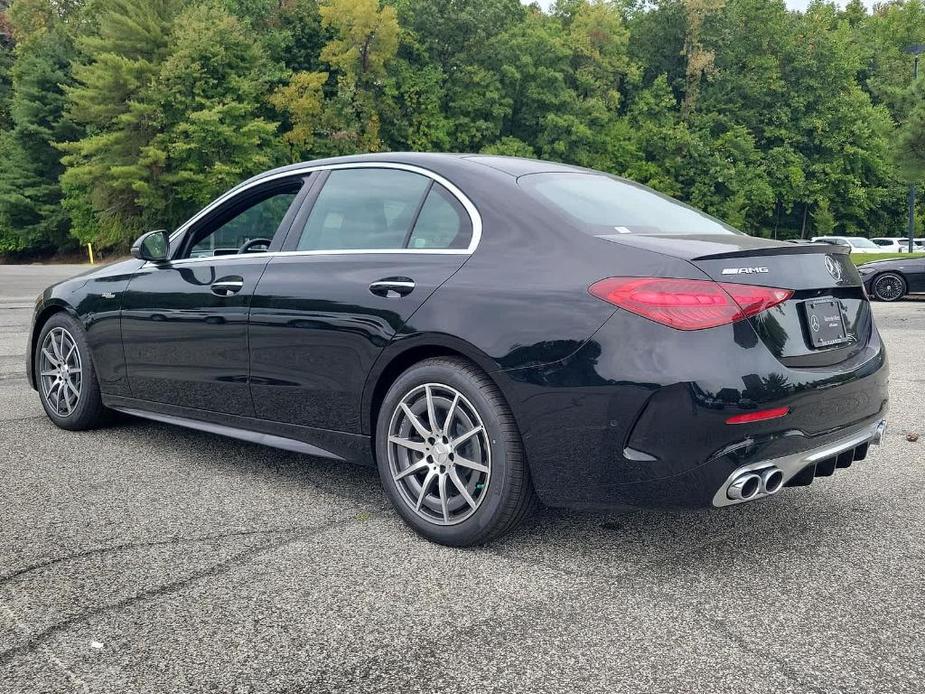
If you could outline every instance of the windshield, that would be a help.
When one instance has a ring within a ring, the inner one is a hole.
[[[743,233],[706,214],[639,184],[621,180],[603,174],[577,173],[541,173],[521,176],[517,182],[532,196],[551,204],[585,226],[588,233],[599,235],[632,234],[694,235],[737,234]]]
[[[853,247],[858,248],[878,248],[877,244],[867,239],[861,238],[849,238],[848,241]]]

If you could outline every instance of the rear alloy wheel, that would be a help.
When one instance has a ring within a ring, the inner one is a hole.
[[[895,301],[903,297],[906,293],[906,284],[903,277],[895,273],[889,272],[879,275],[874,281],[872,287],[874,296],[879,300],[888,302]]]
[[[95,372],[89,356],[89,349],[82,326],[68,314],[59,313],[52,316],[43,327],[37,342],[34,364],[36,382],[44,410],[50,419],[59,427],[71,430],[82,430],[92,428],[101,422],[106,411],[102,403]]]
[[[405,372],[390,389],[381,407],[377,432],[377,460],[384,487],[397,511],[419,534],[439,543],[460,546],[484,543],[512,528],[533,508],[534,498],[518,432],[506,404],[494,385],[482,372],[463,360],[439,358],[424,361]]]

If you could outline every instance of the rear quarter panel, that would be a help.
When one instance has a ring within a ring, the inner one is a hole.
[[[617,309],[589,294],[588,287],[599,279],[615,275],[687,277],[704,278],[704,274],[685,261],[650,251],[595,238],[573,228],[566,218],[545,207],[541,208],[517,186],[515,178],[484,167],[487,173],[479,177],[466,169],[453,181],[469,195],[483,218],[482,242],[463,267],[439,287],[396,336],[396,342],[425,333],[449,335],[465,341],[488,358],[494,369],[515,369],[550,363],[567,357],[579,349]]]

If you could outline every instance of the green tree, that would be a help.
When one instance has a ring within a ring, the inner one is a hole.
[[[252,40],[242,22],[214,2],[192,6],[177,17],[170,42],[170,53],[162,64],[147,98],[153,115],[151,121],[157,133],[141,150],[139,162],[146,175],[134,188],[147,217],[159,219],[159,224],[177,224],[217,195],[242,180],[280,162],[281,149],[276,136],[278,125],[263,118],[261,114],[270,66],[261,44]]]
[[[317,133],[319,129],[325,106],[324,86],[328,80],[328,73],[303,71],[294,74],[287,84],[276,89],[269,97],[269,101],[279,112],[287,117],[289,125],[283,137],[284,141],[288,144],[295,158],[302,158],[309,155],[313,150]]]
[[[444,111],[445,91],[445,76],[437,64],[417,64],[400,57],[392,62],[385,85],[383,102],[381,107],[382,139],[386,148],[395,150],[442,151],[451,148],[449,128],[450,120]]]
[[[336,75],[336,84],[329,97],[321,87],[329,80],[329,72],[298,72],[269,98],[272,104],[287,117],[290,125],[285,137],[297,152],[306,152],[306,146],[311,146],[315,155],[330,155],[379,150],[383,148],[380,131],[383,86],[387,67],[397,54],[399,30],[395,9],[390,6],[379,7],[378,0],[324,0],[320,6],[322,26],[331,32],[332,38],[322,47],[320,60],[331,68],[330,74]]]
[[[481,152],[487,154],[532,158],[536,157],[536,153],[530,145],[513,137],[503,137],[497,142],[482,149]]]
[[[510,100],[510,110],[505,116],[501,136],[513,137],[529,144],[540,144],[548,119],[553,115],[560,117],[575,111],[578,104],[578,96],[568,84],[572,81],[571,52],[560,23],[542,14],[527,14],[525,19],[500,36],[486,59],[486,66],[498,75],[503,92]]]
[[[487,47],[496,41],[496,37],[520,21],[526,12],[517,0],[395,0],[402,25],[415,35],[423,49],[445,74],[450,75],[456,67],[476,63]]]
[[[512,101],[505,89],[493,55],[503,41],[500,34],[520,23],[526,12],[517,0],[396,0],[402,31],[398,57],[391,70],[393,82],[391,89],[392,112],[400,118],[410,118],[413,125],[406,133],[401,121],[392,120],[384,129],[388,146],[401,149],[425,145],[459,151],[478,151],[497,142],[501,136],[505,118],[509,115]]]
[[[831,211],[828,200],[823,198],[817,203],[815,208],[812,213],[813,229],[814,235],[829,235],[834,232],[836,224],[835,218]]]
[[[52,143],[75,136],[77,130],[65,114],[66,100],[62,87],[71,81],[70,62],[74,55],[74,48],[64,26],[65,17],[58,13],[50,2],[29,2],[29,8],[46,10],[35,15],[22,12],[23,6],[12,8],[10,27],[20,39],[15,51],[15,61],[10,69],[11,97],[9,103],[10,124],[0,137],[0,252],[66,249],[73,244],[68,235],[69,225],[67,216],[61,205],[62,192],[57,180],[62,170],[60,154]],[[28,17],[30,21],[18,24]]]
[[[858,74],[862,85],[872,96],[875,103],[884,105],[895,120],[902,120],[911,108],[908,88],[912,78],[912,57],[906,50],[914,44],[925,44],[925,2],[921,0],[897,0],[878,5],[873,15],[860,22],[855,33],[857,43],[864,56],[864,67]]]
[[[95,24],[91,32],[78,38],[78,48],[82,56],[73,69],[77,84],[67,89],[69,117],[86,128],[86,136],[61,144],[66,168],[61,178],[65,196],[64,203],[72,220],[72,233],[84,242],[93,241],[105,246],[124,244],[155,219],[139,203],[139,193],[148,187],[149,172],[141,162],[142,153],[156,134],[157,111],[150,100],[151,86],[167,53],[172,21],[183,0],[97,0]]]
[[[628,51],[629,37],[619,6],[614,3],[603,0],[578,3],[573,12],[567,32],[568,40],[573,52],[574,77],[578,94],[582,97],[600,99],[609,110],[619,107],[621,82],[629,75],[636,76],[637,68],[631,62]]]
[[[895,147],[896,157],[903,177],[907,180],[916,182],[925,180],[925,79],[921,79],[913,91],[913,100],[915,104],[899,131]]]
[[[10,107],[10,102],[12,94],[12,83],[10,71],[14,60],[13,50],[14,42],[12,25],[8,15],[8,0],[0,0],[0,131],[6,130],[11,126]]]
[[[75,240],[122,246],[145,227],[173,224],[241,178],[282,161],[387,149],[478,151],[547,158],[621,173],[703,208],[749,232],[785,238],[827,231],[869,234],[897,233],[904,225],[907,182],[923,180],[924,88],[912,89],[910,44],[925,43],[925,0],[892,0],[869,11],[857,0],[840,8],[825,0],[812,0],[805,12],[789,11],[783,0],[557,0],[548,12],[515,0],[12,0],[0,0],[0,245],[8,252],[68,247]]]

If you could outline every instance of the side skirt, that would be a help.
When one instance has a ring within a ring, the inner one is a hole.
[[[361,435],[279,423],[268,420],[181,407],[169,404],[111,395],[103,395],[104,405],[111,409],[134,416],[299,453],[374,467],[370,437]]]

